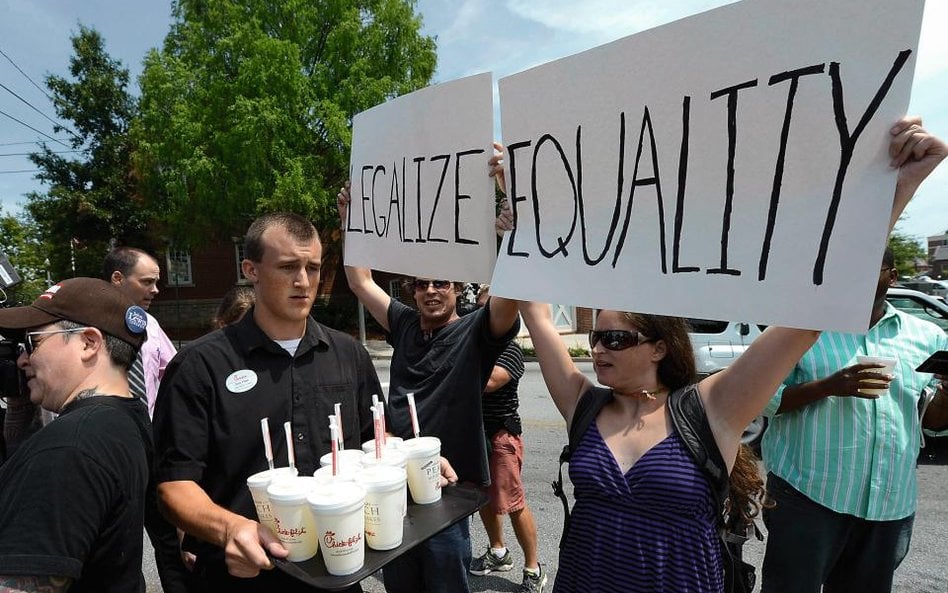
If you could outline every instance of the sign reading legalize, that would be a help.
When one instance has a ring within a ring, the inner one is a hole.
[[[491,75],[482,74],[412,92],[354,116],[350,167],[351,201],[345,226],[345,264],[404,274],[461,281],[485,282],[490,279],[496,254],[494,182],[488,175],[488,160],[492,153],[493,120]]]
[[[505,239],[492,283],[492,293],[510,297],[645,312],[849,331],[866,330],[890,215],[897,172],[888,167],[889,130],[908,105],[923,5],[922,0],[893,3],[879,0],[746,0],[645,32],[503,79],[499,82],[509,195],[518,225]]]

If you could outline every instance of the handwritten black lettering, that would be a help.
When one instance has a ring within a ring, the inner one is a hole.
[[[682,128],[678,172],[678,189],[676,203],[676,209],[674,225],[672,273],[696,272],[701,270],[698,266],[680,266],[680,249],[684,210],[684,202],[686,186],[689,147],[690,111],[690,105],[691,97],[686,95],[683,99],[682,106]]]
[[[508,256],[517,257],[529,257],[529,253],[522,251],[514,251],[514,245],[518,228],[518,203],[526,201],[527,197],[517,193],[517,151],[521,149],[531,147],[532,141],[522,141],[509,144],[506,151],[509,162],[510,180],[510,194],[509,198],[512,214],[514,221],[514,229],[510,231],[507,249]]]
[[[911,54],[911,50],[903,50],[898,55],[884,80],[864,112],[853,132],[849,133],[843,98],[843,90],[839,72],[840,63],[831,61],[829,72],[832,82],[833,103],[836,126],[840,136],[841,156],[819,249],[813,272],[813,285],[822,285],[826,257],[840,201],[844,181],[858,138],[881,104],[896,77]]]
[[[765,233],[760,255],[758,271],[758,280],[763,281],[765,279],[778,208],[784,170],[784,166],[794,102],[800,77],[815,74],[823,73],[825,69],[825,63],[776,74],[770,77],[768,84],[772,86],[788,80],[790,81],[785,112],[779,144]]]
[[[460,169],[462,157],[480,154],[486,152],[482,149],[474,149],[455,153],[455,158],[455,243],[460,244],[478,244],[478,241],[460,237],[460,229],[461,213],[460,206],[461,200],[468,200],[472,196],[460,193],[460,182],[461,176]]]
[[[727,162],[726,195],[722,224],[720,267],[706,270],[707,274],[741,275],[741,271],[727,267],[727,255],[731,216],[733,204],[734,182],[734,159],[736,151],[736,145],[737,133],[736,129],[737,111],[737,97],[740,90],[757,86],[757,79],[742,83],[713,92],[710,96],[711,101],[722,96],[727,96],[728,157]]]
[[[644,110],[638,143],[632,183],[624,221],[611,265],[614,269],[621,253],[627,233],[634,201],[635,192],[637,187],[642,186],[654,185],[655,189],[658,209],[658,218],[660,235],[661,267],[663,273],[667,273],[665,235],[664,210],[659,171],[659,163],[655,138],[649,110],[647,105]],[[653,168],[651,177],[639,178],[639,169],[643,148],[643,144],[646,131],[648,132],[650,148],[650,154]]]
[[[377,165],[373,173],[371,191],[372,219],[377,236],[382,236],[382,233],[378,226],[378,218],[375,206],[376,184],[377,177],[380,173],[385,174],[386,170],[383,165]]]
[[[437,242],[446,243],[449,241],[444,238],[432,238],[431,233],[437,209],[449,164],[450,158],[449,154],[435,155],[429,159],[432,161],[444,160],[444,163],[430,215],[426,239],[429,242]]]
[[[577,218],[576,196],[577,198],[576,181],[568,160],[558,140],[550,134],[544,134],[540,138],[534,148],[531,184],[534,213],[534,222],[538,249],[545,258],[552,258],[558,253],[562,253],[564,257],[568,257],[567,245],[570,241],[575,230]],[[547,251],[542,243],[540,230],[541,222],[540,207],[537,183],[537,157],[546,142],[551,142],[559,155],[570,184],[574,201],[573,216],[569,231],[566,237],[556,237],[557,247],[551,251]]]

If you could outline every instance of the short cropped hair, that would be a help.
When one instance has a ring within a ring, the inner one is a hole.
[[[246,259],[256,263],[261,262],[265,251],[262,242],[262,236],[266,230],[274,226],[282,227],[296,240],[300,242],[307,242],[318,236],[315,226],[307,219],[299,215],[291,213],[270,213],[257,218],[249,227],[245,237],[244,246],[244,252]]]
[[[105,347],[112,363],[126,371],[130,369],[137,355],[137,351],[135,347],[121,339],[105,332],[100,329],[104,339]],[[60,328],[65,330],[78,329],[88,326],[68,320],[63,320],[58,322]],[[70,338],[70,334],[63,334],[66,339]]]
[[[157,261],[154,257],[142,250],[137,248],[125,246],[113,248],[106,256],[103,263],[103,279],[107,281],[111,281],[113,272],[118,271],[124,276],[130,275],[135,266],[141,257],[144,256]]]

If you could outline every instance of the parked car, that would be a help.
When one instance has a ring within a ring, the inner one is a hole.
[[[905,312],[936,324],[948,333],[948,304],[944,299],[918,291],[905,288],[890,288],[887,293],[887,301],[893,306]]]
[[[688,319],[693,331],[689,334],[694,348],[699,378],[725,368],[738,357],[761,332],[763,328],[755,324],[718,321],[698,319]],[[887,301],[896,308],[937,325],[948,333],[948,303],[942,298],[914,290],[903,288],[890,288],[887,293]],[[759,416],[747,427],[742,438],[743,443],[759,449],[759,444],[767,425],[766,417]],[[937,433],[926,430],[926,435],[942,437],[948,436],[948,430]]]
[[[691,328],[689,335],[694,349],[696,366],[699,379],[725,368],[746,350],[750,343],[761,334],[762,328],[756,324],[689,318],[687,320]],[[757,449],[766,426],[766,418],[759,416],[746,428],[741,441]]]

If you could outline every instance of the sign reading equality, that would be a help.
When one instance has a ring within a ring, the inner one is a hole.
[[[897,172],[888,166],[889,129],[908,107],[923,7],[923,0],[746,0],[653,29],[505,78],[499,82],[508,189],[517,224],[504,240],[492,284],[492,293],[515,298],[633,311],[846,331],[866,330],[888,226]]]
[[[376,106],[354,117],[350,167],[351,201],[345,226],[345,265],[374,268],[394,273],[459,281],[486,282],[490,279],[496,255],[494,180],[488,176],[488,162],[493,150],[492,76],[487,73],[429,87]]]

